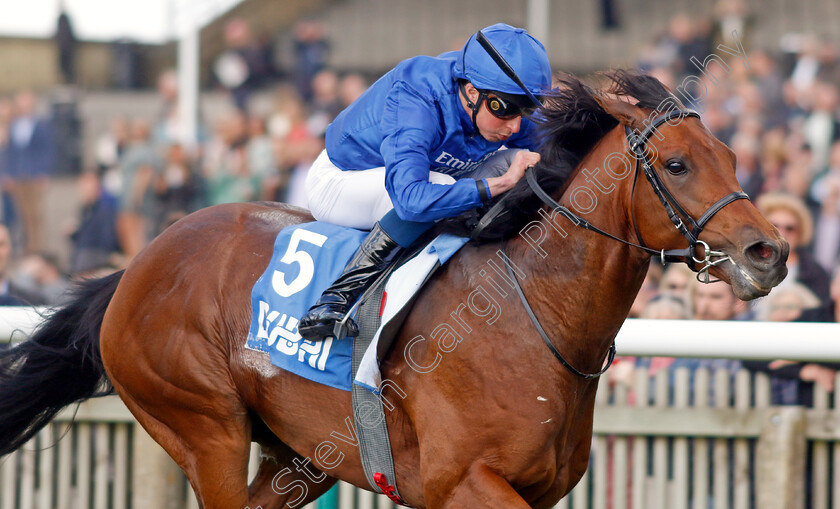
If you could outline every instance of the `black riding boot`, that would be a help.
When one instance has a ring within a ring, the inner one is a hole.
[[[377,278],[385,270],[396,255],[400,252],[399,245],[376,223],[371,231],[337,280],[326,290],[315,304],[299,322],[298,331],[303,338],[310,340],[317,340],[334,335],[334,325],[343,319],[356,300]],[[347,337],[354,337],[358,335],[358,327],[350,317],[347,321]]]

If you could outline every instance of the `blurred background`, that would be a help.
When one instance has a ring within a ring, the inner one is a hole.
[[[0,15],[0,218],[11,244],[7,261],[0,255],[0,277],[11,280],[25,302],[56,303],[69,279],[121,268],[153,237],[184,214],[216,203],[268,199],[306,206],[301,187],[309,164],[322,148],[324,131],[331,119],[382,74],[404,58],[458,49],[475,30],[499,21],[526,28],[546,45],[555,72],[570,72],[590,80],[594,71],[618,67],[637,68],[655,75],[703,114],[704,123],[738,154],[738,179],[752,198],[783,193],[785,204],[772,203],[784,232],[797,248],[800,280],[820,304],[823,319],[835,319],[829,284],[840,251],[840,117],[837,112],[840,77],[840,3],[835,0],[601,0],[589,2],[534,0],[428,0],[317,0],[276,2],[268,0],[31,0]],[[644,289],[638,309],[644,309]]]

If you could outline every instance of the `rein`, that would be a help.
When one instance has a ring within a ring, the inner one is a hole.
[[[613,363],[616,352],[615,342],[612,343],[607,354],[606,364],[599,372],[589,374],[581,372],[569,363],[556,348],[544,330],[530,305],[512,268],[508,257],[505,252],[504,243],[502,243],[501,250],[507,271],[513,283],[522,304],[538,333],[543,341],[557,360],[567,369],[575,375],[588,380],[594,379],[605,373]]]
[[[694,110],[683,109],[671,111],[658,117],[639,134],[634,136],[630,128],[625,126],[628,145],[636,158],[633,186],[631,194],[631,220],[639,243],[634,243],[618,237],[598,228],[556,201],[538,184],[533,168],[524,174],[530,187],[541,201],[566,217],[577,226],[654,255],[660,256],[663,264],[667,262],[684,262],[696,273],[698,281],[708,284],[710,269],[731,259],[724,252],[712,250],[706,242],[699,240],[700,233],[711,218],[726,206],[735,201],[750,198],[744,191],[733,192],[716,201],[696,220],[691,216],[666,187],[656,172],[644,149],[654,131],[664,123],[677,118],[700,117]],[[676,229],[682,234],[689,244],[686,249],[656,250],[646,246],[636,223],[633,197],[640,167]],[[524,308],[541,338],[558,361],[568,370],[575,375],[588,380],[596,378],[606,372],[613,362],[616,352],[614,340],[606,356],[606,364],[600,372],[588,374],[581,372],[570,364],[559,352],[548,337],[528,302],[506,255],[504,259],[506,268]],[[698,259],[695,254],[698,246],[703,248],[702,257]],[[481,230],[486,225],[483,217],[479,224]],[[504,254],[504,241],[500,249]],[[695,264],[702,264],[699,270]],[[488,212],[487,216],[496,216]]]

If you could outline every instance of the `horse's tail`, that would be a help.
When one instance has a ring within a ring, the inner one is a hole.
[[[72,403],[107,394],[113,391],[105,373],[100,353],[99,334],[105,311],[124,272],[120,271],[104,278],[87,280],[78,285],[69,304],[55,311],[36,331],[28,341],[0,350],[0,456],[10,453],[25,443],[47,424],[63,408]]]

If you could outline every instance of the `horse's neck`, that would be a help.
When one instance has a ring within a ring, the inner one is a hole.
[[[569,353],[569,358],[580,370],[597,371],[601,356],[595,352],[604,353],[628,312],[644,278],[649,258],[644,252],[574,225],[569,219],[555,214],[549,219],[546,214],[538,216],[541,227],[511,239],[509,251],[511,258],[527,275],[521,280],[524,292],[546,330],[556,343],[562,341],[563,351]],[[570,178],[570,183],[559,202],[599,228],[620,238],[635,242],[636,238],[629,215],[633,177],[632,173],[620,180],[612,179],[604,170],[604,162],[611,153],[623,150],[622,131],[616,129],[607,135],[585,158]],[[597,204],[584,215],[580,207],[587,207],[586,197],[596,196]],[[539,247],[533,238],[541,231],[547,232],[547,236]]]

